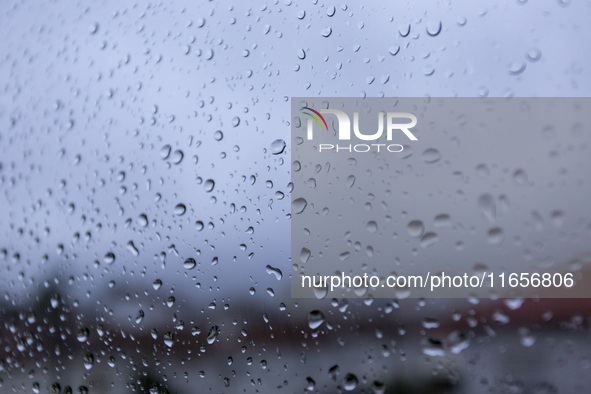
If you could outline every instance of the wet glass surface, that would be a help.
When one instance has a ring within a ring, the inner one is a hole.
[[[585,300],[402,300],[292,299],[290,295],[290,174],[290,98],[314,96],[425,97],[588,96],[591,83],[588,46],[590,3],[586,1],[493,1],[448,3],[386,2],[358,3],[306,1],[242,2],[69,2],[49,1],[4,1],[0,6],[0,379],[0,392],[158,393],[233,392],[588,392],[590,303]],[[555,206],[530,218],[532,227],[569,223],[567,238],[589,234],[589,223],[563,214],[567,207]],[[478,178],[496,170],[490,162],[472,169],[448,169]],[[556,144],[557,155],[588,147]],[[402,231],[423,232],[421,223],[410,223]],[[590,264],[589,253],[580,255],[572,264]],[[546,138],[557,138],[561,130],[546,130]],[[531,254],[542,253],[545,245],[537,245]],[[588,124],[580,130],[590,140]],[[517,180],[525,180],[528,174],[515,173]]]

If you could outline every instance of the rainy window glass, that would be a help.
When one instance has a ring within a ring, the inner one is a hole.
[[[345,244],[349,263],[358,256],[381,256],[380,251],[327,219],[332,211],[301,200],[300,184],[291,177],[316,169],[294,158],[292,127],[307,127],[309,115],[292,116],[292,107],[327,110],[326,98],[492,99],[579,98],[584,104],[591,91],[589,1],[553,0],[544,1],[412,2],[233,1],[89,2],[6,0],[0,6],[0,393],[221,393],[258,392],[471,393],[475,392],[566,393],[589,392],[591,302],[586,298],[481,296],[449,298],[412,297],[404,292],[375,297],[367,292],[350,297],[316,289],[309,298],[293,295],[294,264],[311,264],[319,259],[318,250],[299,248],[295,259],[292,252],[292,223],[298,213],[314,213],[335,235],[332,243],[321,240],[328,256]],[[422,260],[437,268],[437,259],[469,261],[472,272],[487,272],[489,258],[510,261],[514,272],[547,271],[591,275],[590,165],[591,123],[588,111],[580,111],[576,122],[542,124],[506,144],[529,147],[536,155],[514,163],[492,146],[481,155],[471,150],[470,133],[445,126],[431,139],[417,132],[421,144],[401,143],[411,147],[395,161],[388,179],[404,179],[405,184],[382,196],[363,196],[375,217],[361,225],[365,235],[387,233],[397,265]],[[373,179],[365,172],[340,179],[346,188]],[[308,189],[325,188],[322,176],[300,179]],[[326,115],[311,127],[335,130],[335,118]],[[445,179],[445,188],[429,187],[424,177]],[[522,276],[505,279],[521,285]],[[409,193],[420,189],[428,199]],[[324,161],[319,172],[331,167]]]

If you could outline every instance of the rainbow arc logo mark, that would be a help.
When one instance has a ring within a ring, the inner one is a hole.
[[[328,129],[327,123],[322,115],[317,111],[308,107],[303,107],[302,110],[307,110],[312,112],[318,116],[322,121],[327,131]],[[321,129],[323,128],[322,124],[321,124],[319,119],[316,116],[309,112],[302,112],[305,114],[313,118],[319,125]]]

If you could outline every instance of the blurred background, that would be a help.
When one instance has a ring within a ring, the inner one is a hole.
[[[543,393],[591,391],[591,302],[585,300],[501,300],[291,299],[290,294],[290,98],[307,96],[584,97],[591,91],[589,1],[552,0],[387,2],[362,3],[307,1],[240,2],[186,1],[146,2],[107,1],[89,2],[5,0],[0,8],[0,393],[126,393],[345,392],[410,393],[480,392]],[[564,231],[590,238],[591,224],[566,207],[554,207],[567,217],[544,212],[531,218],[531,226],[548,226],[561,221],[573,227]],[[485,167],[460,169],[472,177],[496,170],[493,162]],[[591,137],[587,124],[577,148],[586,149]],[[591,264],[591,250],[572,263]]]

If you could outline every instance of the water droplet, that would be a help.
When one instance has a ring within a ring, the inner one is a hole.
[[[488,241],[490,244],[499,245],[501,244],[504,238],[504,234],[503,230],[499,227],[497,227],[489,229],[488,234]]]
[[[502,309],[498,309],[493,313],[493,317],[494,321],[502,324],[506,324],[510,323],[510,318],[505,311],[501,310]]]
[[[174,335],[172,332],[168,332],[163,335],[163,340],[166,346],[168,347],[172,347],[174,343]]]
[[[523,304],[524,303],[524,299],[522,298],[514,298],[512,299],[505,299],[504,302],[507,307],[511,310],[516,310],[520,308]]]
[[[114,253],[110,252],[109,252],[107,253],[106,253],[103,259],[104,263],[109,264],[109,265],[114,263],[115,259],[115,257]]]
[[[180,150],[175,150],[172,155],[171,159],[173,163],[177,165],[181,163],[184,157],[184,155],[182,151]]]
[[[166,301],[166,305],[169,307],[173,307],[175,302],[175,297],[173,296],[169,296],[171,297],[168,297]]]
[[[78,331],[77,336],[77,340],[80,342],[85,342],[88,340],[89,334],[89,329],[87,328],[82,328]]]
[[[91,353],[87,353],[84,358],[83,361],[84,366],[86,370],[90,370],[93,366],[94,364],[94,357]]]
[[[490,174],[490,170],[488,166],[486,164],[482,163],[477,166],[476,169],[477,174],[482,177],[488,177]]]
[[[178,216],[180,216],[184,215],[186,211],[186,207],[184,204],[180,203],[176,205],[174,209],[174,214]]]
[[[193,258],[188,258],[184,261],[183,266],[184,268],[188,270],[191,270],[195,268],[197,264],[196,260]]]
[[[397,55],[398,54],[400,50],[400,46],[398,45],[393,45],[395,46],[390,46],[388,49],[389,54],[393,56]]]
[[[145,314],[143,310],[139,309],[136,315],[136,316],[135,320],[136,324],[140,324],[143,319]]]
[[[538,48],[534,47],[527,51],[526,58],[529,61],[533,63],[538,61],[541,59],[542,55],[541,51]]]
[[[455,354],[459,354],[464,350],[468,348],[470,343],[467,335],[459,331],[452,331],[448,336],[446,341],[448,349],[449,349],[450,353]]]
[[[99,28],[99,24],[95,22],[96,23],[92,23],[89,27],[89,33],[92,35],[96,34],[98,32]]]
[[[286,142],[282,139],[277,139],[271,143],[271,147],[270,148],[271,152],[273,155],[277,155],[283,153],[286,147]]]
[[[550,213],[552,222],[556,227],[560,227],[563,225],[564,221],[564,212],[560,210],[555,210]]]
[[[274,267],[270,265],[268,265],[267,264],[266,269],[267,274],[273,274],[276,278],[278,280],[282,279],[282,271],[278,268]]]
[[[358,385],[358,379],[355,375],[351,373],[347,373],[343,379],[342,383],[343,387],[344,390],[348,391],[352,391],[356,389]]]
[[[311,251],[305,247],[301,249],[300,255],[300,259],[302,263],[306,263],[310,257],[311,255]]]
[[[326,38],[330,36],[332,32],[332,29],[329,27],[325,28],[324,27],[321,31],[321,35]]]
[[[236,116],[234,117],[233,117],[232,121],[232,125],[233,127],[237,127],[240,123],[241,119],[237,116]]]
[[[421,239],[421,247],[426,248],[431,246],[438,242],[439,238],[437,234],[433,232],[427,232]]]
[[[366,230],[371,233],[375,233],[378,229],[378,225],[377,224],[375,221],[369,221],[366,226]]]
[[[51,295],[50,302],[52,308],[55,309],[59,306],[60,300],[59,294],[55,293]]]
[[[223,132],[221,130],[217,130],[214,134],[214,139],[217,141],[221,141],[223,138]]]
[[[496,206],[495,202],[493,198],[490,194],[483,194],[478,199],[478,204],[484,216],[492,222],[495,220],[496,214]]]
[[[530,347],[534,345],[536,341],[535,337],[528,328],[522,327],[518,328],[520,339],[520,343],[525,347]]]
[[[522,169],[517,169],[513,174],[513,179],[517,185],[524,185],[526,184],[528,179],[527,176],[526,172]]]
[[[298,19],[302,20],[302,18],[303,20],[306,14],[304,10],[299,10],[296,15]]]
[[[138,256],[139,255],[139,251],[135,245],[134,245],[133,241],[129,241],[127,244],[127,248],[130,253],[134,256]]]
[[[434,329],[439,327],[440,326],[440,322],[436,319],[427,317],[428,318],[424,318],[422,322],[422,326],[426,329]]]
[[[411,28],[410,24],[404,24],[399,27],[399,33],[401,37],[407,37],[410,33]]]
[[[154,290],[158,290],[162,285],[162,281],[160,279],[156,279],[155,281],[154,279],[153,286]]]
[[[426,30],[428,34],[428,35],[433,37],[439,35],[442,29],[442,22],[440,21],[437,22],[428,24]]]
[[[301,60],[305,59],[306,55],[306,51],[305,53],[304,49],[300,49],[297,51],[297,55],[300,60]]]
[[[214,189],[215,185],[215,181],[211,179],[207,179],[204,184],[204,185],[206,192],[212,192]]]
[[[328,294],[328,288],[326,287],[313,287],[313,292],[316,299],[325,299]]]
[[[318,310],[312,310],[308,315],[308,325],[311,329],[315,330],[323,324],[325,320],[324,316],[322,312]]]
[[[433,338],[427,338],[422,341],[422,352],[426,355],[432,357],[440,357],[445,356],[444,344],[441,340]]]
[[[407,225],[407,230],[409,235],[413,237],[417,237],[417,238],[422,236],[424,232],[424,225],[422,221],[418,220],[412,220],[414,221],[410,221]]]
[[[165,145],[161,148],[160,153],[160,155],[163,160],[164,160],[168,159],[171,153],[172,147],[169,145]]]
[[[434,226],[439,228],[444,227],[449,227],[451,224],[450,216],[447,214],[440,214],[435,217],[434,222]]]
[[[558,4],[562,7],[566,7],[570,5],[572,0],[558,0]]]
[[[296,198],[292,203],[292,209],[295,214],[299,214],[303,212],[307,206],[307,201],[303,198]]]
[[[512,62],[509,67],[509,73],[512,75],[518,75],[525,71],[526,67],[526,63],[522,61],[515,61],[517,62]]]
[[[141,227],[146,227],[148,224],[148,219],[146,215],[144,214],[140,214],[137,221],[138,225],[143,226]]]
[[[219,328],[217,325],[213,325],[215,326],[211,327],[208,333],[207,338],[207,343],[209,344],[213,344],[217,338],[217,337],[219,334]]]
[[[440,160],[441,156],[440,152],[437,149],[431,148],[425,150],[422,154],[422,160],[425,162],[430,164],[438,162]]]

